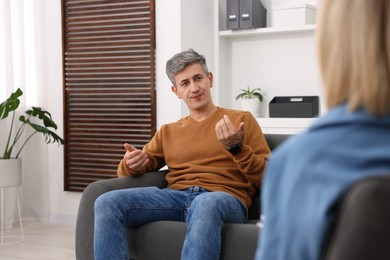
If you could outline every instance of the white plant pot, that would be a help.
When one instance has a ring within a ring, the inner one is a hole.
[[[22,160],[18,158],[19,159],[0,159],[0,188],[16,187],[21,185],[22,181]]]
[[[2,208],[3,212],[0,212],[0,220],[2,223],[4,229],[7,230],[12,229],[14,225],[17,207],[17,187],[22,184],[22,159],[0,159],[0,182],[1,196]]]
[[[261,104],[258,98],[254,98],[252,99],[241,99],[240,102],[241,110],[248,111],[252,113],[255,117],[260,117],[261,115]]]

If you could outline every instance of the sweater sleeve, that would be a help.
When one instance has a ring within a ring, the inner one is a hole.
[[[145,145],[142,150],[148,155],[149,160],[149,164],[144,167],[141,171],[136,171],[129,168],[123,158],[118,165],[117,174],[119,177],[134,176],[139,176],[145,173],[145,172],[158,170],[164,166],[165,164],[163,153],[162,140],[161,135],[162,137],[162,128],[155,135],[150,142]]]
[[[270,153],[270,149],[267,143],[260,127],[256,119],[248,111],[244,116],[243,120],[245,124],[244,126],[244,130],[243,147],[241,152],[235,155],[232,155],[235,162],[237,166],[241,172],[246,178],[250,182],[259,188],[261,184],[262,177],[267,163],[268,157]]]

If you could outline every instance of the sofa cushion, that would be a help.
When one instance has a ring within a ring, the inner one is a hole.
[[[180,259],[180,256],[186,231],[186,225],[184,222],[166,221],[158,221],[146,224],[136,228],[129,228],[128,237],[129,248],[132,253],[131,259],[166,260],[171,260]],[[228,260],[250,260],[254,259],[255,253],[257,246],[259,228],[255,225],[257,221],[252,220],[245,224],[225,224],[222,233],[222,242],[221,259]]]

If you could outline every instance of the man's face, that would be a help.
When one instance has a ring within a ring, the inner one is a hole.
[[[187,105],[189,110],[198,110],[206,107],[210,104],[211,100],[211,94],[210,90],[212,86],[213,80],[212,74],[206,75],[201,65],[197,63],[193,63],[195,64],[188,65],[183,71],[179,73],[174,77],[176,85],[172,87],[172,91],[175,93],[178,98],[182,99]]]

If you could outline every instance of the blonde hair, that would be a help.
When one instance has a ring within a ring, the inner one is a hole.
[[[390,7],[389,0],[320,0],[317,36],[319,60],[319,64],[327,98],[327,106],[330,108],[346,102],[350,111],[362,108],[377,116],[390,114]]]

